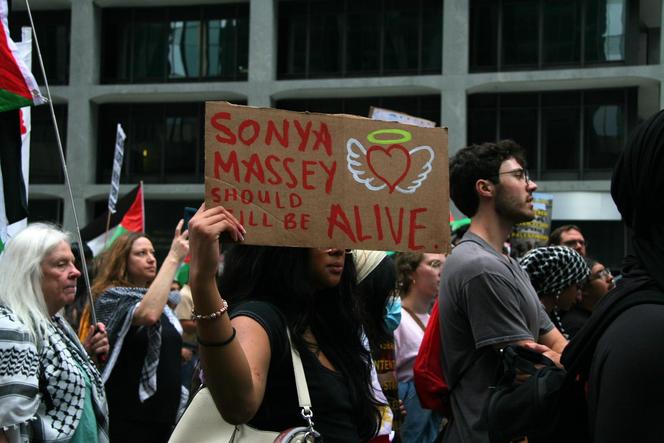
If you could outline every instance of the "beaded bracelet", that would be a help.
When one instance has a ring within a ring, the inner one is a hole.
[[[227,300],[221,299],[222,303],[222,307],[218,310],[212,313],[205,315],[196,313],[195,309],[192,310],[191,320],[213,320],[220,317],[224,313],[228,310],[228,305]]]
[[[233,331],[230,337],[226,340],[222,342],[205,341],[201,340],[199,336],[197,335],[198,344],[202,346],[209,347],[222,347],[227,345],[232,342],[235,338],[236,336],[236,332],[235,328],[232,328]]]

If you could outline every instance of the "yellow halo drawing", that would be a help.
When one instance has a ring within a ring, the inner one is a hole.
[[[370,132],[367,136],[367,140],[372,143],[378,144],[389,145],[387,144],[405,143],[412,140],[412,135],[409,131],[402,129],[383,129],[377,130]],[[376,137],[384,134],[393,134],[401,137],[390,139],[380,139]]]

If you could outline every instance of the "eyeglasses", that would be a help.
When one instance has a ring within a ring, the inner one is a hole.
[[[585,240],[581,239],[573,239],[569,240],[562,242],[562,245],[570,247],[573,247],[578,244],[578,245],[582,247],[587,245],[586,244]]]
[[[314,248],[317,250],[321,252],[322,253],[326,253],[332,255],[336,255],[340,253],[342,253],[346,255],[352,254],[352,249],[331,248]]]
[[[441,267],[442,263],[442,261],[437,259],[433,259],[435,260],[432,260],[427,263],[430,267],[434,268],[438,268]]]
[[[520,168],[512,170],[497,173],[496,177],[499,177],[500,175],[507,174],[511,175],[517,179],[517,180],[524,181],[527,185],[530,181],[529,174],[527,170],[523,168]]]
[[[612,275],[609,269],[605,268],[595,274],[590,276],[589,281],[600,279],[607,279],[612,276]]]

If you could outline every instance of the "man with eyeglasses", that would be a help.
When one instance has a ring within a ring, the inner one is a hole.
[[[535,216],[532,194],[538,187],[528,176],[522,148],[511,140],[465,147],[452,157],[450,164],[450,191],[452,200],[461,211],[472,219],[470,228],[448,258],[443,272],[439,300],[443,371],[451,388],[450,399],[453,417],[445,431],[443,440],[447,443],[464,442],[489,442],[489,437],[483,411],[500,362],[499,349],[509,344],[521,344],[543,353],[557,362],[567,341],[553,325],[542,306],[526,272],[521,269],[517,262],[503,252],[503,245],[517,223],[532,220]]]
[[[586,256],[586,241],[580,229],[575,225],[568,224],[570,225],[563,225],[551,232],[547,245],[548,246],[558,245],[567,246],[575,250],[584,257]]]

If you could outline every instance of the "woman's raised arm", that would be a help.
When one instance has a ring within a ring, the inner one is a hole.
[[[202,206],[189,223],[191,255],[190,282],[195,313],[200,354],[206,382],[217,407],[224,419],[233,424],[246,423],[255,415],[263,400],[271,354],[267,332],[255,321],[247,317],[239,317],[231,321],[226,311],[227,304],[219,293],[216,282],[216,275],[219,257],[219,237],[224,231],[237,241],[243,240],[244,229],[231,213],[219,206],[207,209]]]

